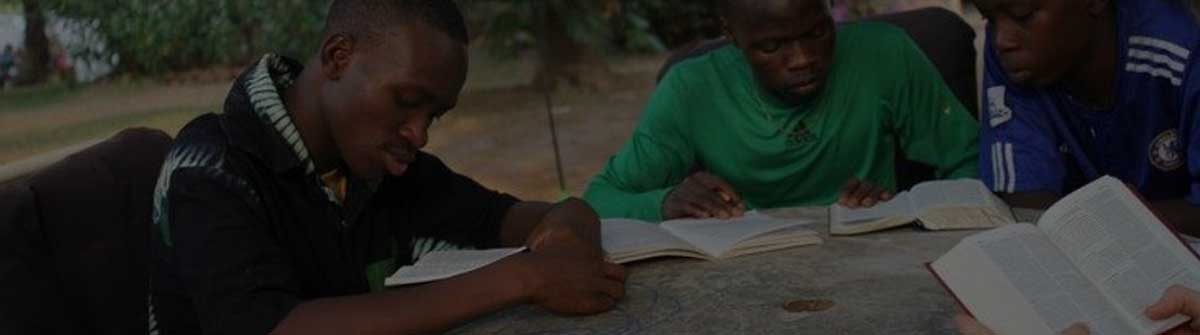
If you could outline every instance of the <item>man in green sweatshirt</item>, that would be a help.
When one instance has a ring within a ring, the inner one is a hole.
[[[604,217],[627,217],[653,221],[690,217],[729,217],[741,215],[746,209],[839,203],[849,207],[868,207],[891,197],[896,185],[895,159],[897,142],[907,158],[934,166],[942,179],[977,176],[977,124],[944,83],[935,68],[902,30],[883,23],[855,23],[836,28],[825,0],[721,0],[720,10],[730,45],[676,64],[662,80],[647,106],[631,139],[592,181],[583,197]]]

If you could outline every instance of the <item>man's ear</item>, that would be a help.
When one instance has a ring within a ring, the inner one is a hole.
[[[352,37],[342,34],[334,34],[324,40],[319,53],[321,65],[321,74],[328,80],[335,81],[340,79],[344,74],[350,63],[355,51],[355,42]]]
[[[1098,17],[1102,16],[1110,9],[1111,1],[1107,0],[1086,0],[1088,13],[1094,17]]]

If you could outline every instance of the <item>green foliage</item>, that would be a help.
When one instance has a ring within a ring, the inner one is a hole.
[[[499,56],[513,56],[521,49],[533,47],[538,41],[540,18],[549,12],[557,16],[567,34],[577,43],[608,52],[662,52],[667,48],[656,33],[654,23],[645,16],[654,13],[649,10],[663,10],[672,6],[690,7],[695,1],[673,0],[557,0],[553,1],[539,0],[460,0],[469,16],[477,19],[471,21],[484,21],[483,33],[489,52]]]
[[[0,0],[0,14],[21,14],[21,7],[17,2],[13,1]]]
[[[41,0],[44,7],[55,16],[69,18],[81,36],[92,41],[87,49],[70,51],[78,57],[117,64],[119,71],[134,74],[158,74],[220,64],[244,64],[269,51],[302,58],[316,49],[329,0]],[[606,52],[658,52],[701,37],[711,37],[717,30],[709,0],[456,0],[462,5],[475,32],[480,32],[489,50],[498,55],[515,55],[517,51],[537,46],[539,18],[545,13],[553,13],[558,16],[561,27],[574,42]],[[0,0],[0,4],[13,3],[13,0]]]
[[[647,25],[636,29],[645,31],[646,35],[655,36],[666,48],[673,48],[698,39],[715,38],[721,33],[717,14],[712,3],[720,0],[625,0],[625,11],[643,20]]]
[[[117,59],[118,68],[126,72],[145,74],[155,74],[216,64],[241,63],[249,61],[266,52],[277,52],[294,56],[301,56],[312,51],[318,40],[328,0],[46,0],[46,7],[54,14],[72,19],[80,32],[94,31],[96,36],[84,36],[100,43],[87,43],[104,47],[72,51],[78,55],[94,59]]]

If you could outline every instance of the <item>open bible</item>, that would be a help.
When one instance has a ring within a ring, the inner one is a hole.
[[[1114,177],[1104,177],[1063,198],[1041,216],[1037,224],[1014,224],[969,236],[936,261],[930,264],[930,269],[967,310],[981,322],[999,334],[1056,334],[1075,323],[1085,322],[1092,334],[1158,334],[1187,321],[1182,315],[1156,323],[1143,315],[1143,310],[1157,300],[1169,286],[1176,284],[1195,289],[1200,288],[1200,261],[1175,232],[1152,213],[1136,194]]]
[[[687,257],[713,260],[800,246],[822,243],[817,233],[804,227],[809,221],[772,218],[762,214],[751,212],[742,217],[728,220],[714,219],[689,219],[669,220],[658,224],[628,219],[602,219],[602,246],[614,262],[623,263],[663,256]]]
[[[980,181],[972,179],[926,181],[915,186],[909,191],[900,192],[892,199],[869,208],[851,209],[835,204],[830,207],[830,235],[851,235],[876,231],[908,224],[916,221],[924,228],[933,230],[991,228],[1014,222],[1012,213],[1006,204],[987,189]]]

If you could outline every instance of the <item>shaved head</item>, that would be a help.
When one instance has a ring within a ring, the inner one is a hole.
[[[331,3],[326,21],[325,36],[341,34],[366,41],[374,42],[404,23],[413,20],[424,22],[462,44],[468,43],[468,36],[463,17],[455,2],[447,0],[336,0]]]
[[[753,68],[758,82],[767,91],[789,104],[797,104],[807,98],[820,92],[832,63],[836,28],[828,7],[828,0],[720,0],[723,28],[726,34],[742,52],[749,64]]]
[[[1115,26],[1115,0],[976,0],[975,5],[987,20],[991,32],[988,38],[1010,80],[1019,84],[1040,87],[1051,85],[1069,77],[1086,77],[1083,73],[1092,72],[1082,67],[1105,52],[1097,49],[1114,38],[1101,33]]]

